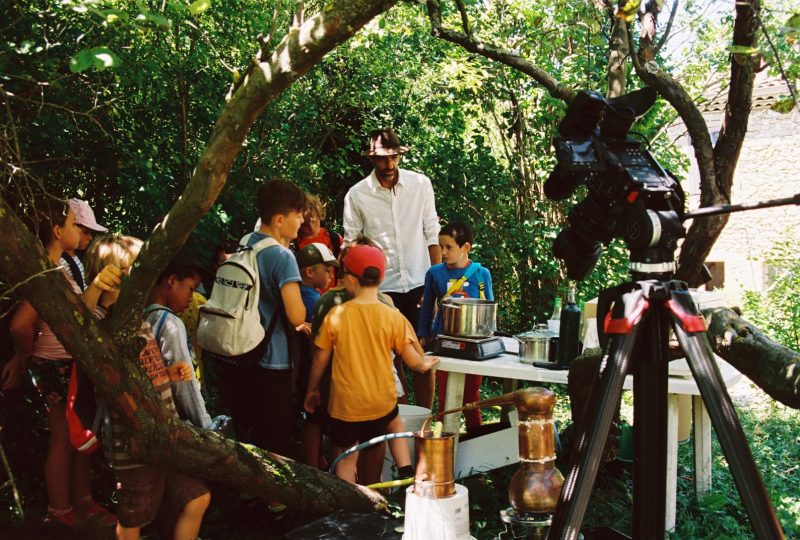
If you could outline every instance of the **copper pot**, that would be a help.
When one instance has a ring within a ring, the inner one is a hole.
[[[444,432],[439,436],[434,436],[433,430],[426,430],[415,433],[416,468],[415,493],[419,496],[431,496],[435,498],[442,498],[451,496],[455,494],[454,464],[454,449],[455,437],[453,433]]]

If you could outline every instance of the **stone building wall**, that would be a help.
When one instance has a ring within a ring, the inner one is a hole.
[[[763,84],[757,88],[748,126],[748,130],[734,177],[732,203],[737,204],[791,196],[800,192],[800,113],[780,114],[769,109],[768,105],[780,91],[779,85]],[[743,290],[763,290],[769,284],[765,255],[776,242],[786,237],[787,230],[794,229],[800,236],[800,206],[786,206],[732,214],[722,234],[715,244],[706,262],[724,262],[724,286],[731,301],[736,301]],[[683,136],[679,143],[692,160],[692,168],[684,186],[689,196],[689,209],[696,209],[699,204],[699,176],[687,136]],[[722,121],[721,107],[705,115],[714,142]]]

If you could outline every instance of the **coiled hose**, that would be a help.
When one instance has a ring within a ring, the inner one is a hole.
[[[365,442],[354,446],[344,451],[334,459],[329,468],[329,473],[335,473],[336,464],[344,458],[353,453],[361,450],[393,439],[404,438],[414,438],[415,432],[400,432],[387,434],[375,437]],[[373,484],[365,487],[372,489],[377,489],[401,486],[411,484],[415,479],[409,478]]]

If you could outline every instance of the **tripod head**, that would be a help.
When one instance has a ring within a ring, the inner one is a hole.
[[[566,262],[568,278],[581,281],[591,272],[602,253],[602,244],[608,245],[614,237],[622,238],[630,251],[631,270],[637,273],[663,275],[675,272],[675,253],[678,239],[686,235],[682,224],[685,196],[679,182],[662,167],[642,144],[627,134],[633,122],[648,110],[656,100],[656,92],[650,88],[644,88],[617,98],[607,99],[594,92],[581,91],[569,107],[558,129],[561,136],[554,141],[557,163],[544,186],[545,195],[554,200],[564,200],[581,185],[587,185],[587,196],[570,210],[567,223],[553,243],[553,254]]]

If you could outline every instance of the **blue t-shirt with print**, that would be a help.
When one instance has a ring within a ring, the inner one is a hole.
[[[282,307],[279,295],[282,287],[291,282],[301,282],[301,278],[294,254],[288,249],[282,246],[276,246],[261,250],[256,257],[259,272],[260,286],[259,311],[262,324],[267,329],[278,304]],[[274,370],[286,370],[291,369],[288,347],[287,332],[282,318],[275,325],[273,334],[258,365],[263,368]],[[253,232],[248,239],[247,245],[251,246],[269,236],[261,232]]]
[[[434,309],[436,305],[446,293],[451,285],[459,280],[476,263],[472,262],[465,268],[449,268],[444,262],[433,266],[426,272],[423,301],[418,321],[417,336],[422,337],[428,337],[440,334],[442,330],[442,322],[441,311],[437,312],[434,319]],[[452,297],[482,298],[486,300],[494,300],[491,276],[489,270],[483,266],[479,266],[457,291],[452,292]]]
[[[315,287],[303,284],[301,284],[300,289],[302,300],[306,309],[306,317],[305,321],[312,324],[314,317],[314,308],[321,295]]]

